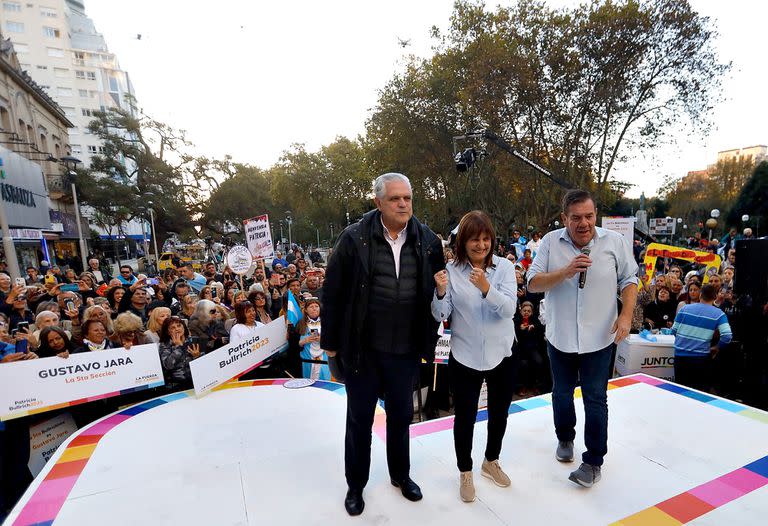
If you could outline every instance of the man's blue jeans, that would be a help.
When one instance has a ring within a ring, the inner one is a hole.
[[[555,429],[558,441],[573,441],[575,437],[576,416],[574,404],[574,388],[580,383],[585,412],[585,426],[584,437],[587,450],[582,456],[582,462],[600,467],[607,452],[608,407],[607,402],[607,385],[610,375],[609,370],[614,344],[598,351],[582,354],[561,352],[548,343],[548,347],[553,381],[553,390],[552,399]]]

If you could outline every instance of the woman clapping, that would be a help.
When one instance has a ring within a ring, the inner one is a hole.
[[[443,321],[452,315],[449,366],[455,408],[454,437],[457,465],[460,472],[460,496],[465,503],[476,500],[472,474],[472,442],[480,392],[484,379],[488,388],[488,438],[481,474],[503,488],[510,485],[510,479],[502,470],[498,461],[507,421],[508,411],[514,393],[512,356],[515,333],[513,318],[516,310],[517,286],[514,266],[511,262],[494,255],[496,240],[494,229],[489,217],[481,211],[474,211],[465,215],[460,221],[456,244],[455,260],[435,275],[436,289],[432,304],[432,314],[436,320]]]

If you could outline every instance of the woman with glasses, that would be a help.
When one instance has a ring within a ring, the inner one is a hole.
[[[189,336],[188,328],[179,317],[171,316],[164,321],[160,331],[160,340],[159,351],[161,363],[166,377],[166,387],[172,391],[188,389],[192,387],[192,378],[189,363],[202,355],[202,346],[198,343],[193,343]]]
[[[223,345],[223,334],[225,334],[224,325],[219,312],[215,303],[209,300],[199,300],[194,311],[189,320],[188,326],[190,334],[200,339],[200,349],[205,353],[215,350]]]
[[[190,293],[183,297],[181,301],[182,307],[179,313],[179,317],[184,319],[189,320],[194,313],[196,306],[198,302],[198,296]]]
[[[141,345],[150,343],[144,335],[144,328],[141,318],[134,314],[129,312],[123,312],[117,316],[114,322],[114,333],[112,340],[116,347],[123,347],[129,349],[135,345]]]
[[[272,320],[269,311],[267,297],[264,291],[255,291],[248,296],[256,311],[257,320],[264,324],[269,324]]]

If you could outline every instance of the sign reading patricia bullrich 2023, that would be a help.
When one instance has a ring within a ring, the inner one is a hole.
[[[0,419],[5,420],[54,409],[72,403],[118,395],[123,391],[144,387],[155,387],[164,383],[157,343],[135,346],[128,350],[122,348],[74,354],[67,359],[56,357],[21,361],[5,364],[0,369]]]
[[[287,347],[287,337],[284,317],[281,317],[255,330],[253,334],[243,341],[229,344],[190,362],[190,366],[195,392],[198,397],[204,395],[224,383],[253,369],[262,363],[269,357]]]

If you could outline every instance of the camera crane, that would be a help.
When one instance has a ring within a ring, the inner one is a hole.
[[[466,172],[474,166],[477,160],[478,152],[472,147],[460,150],[458,146],[458,141],[471,140],[485,140],[491,142],[503,150],[532,168],[553,182],[566,190],[574,189],[574,186],[564,181],[556,176],[551,172],[532,161],[516,150],[507,142],[492,131],[485,129],[481,129],[466,133],[466,134],[453,137],[453,141],[454,159],[457,171],[462,172]],[[635,234],[646,240],[656,242],[655,238],[649,234],[639,229],[635,224],[634,230]]]

